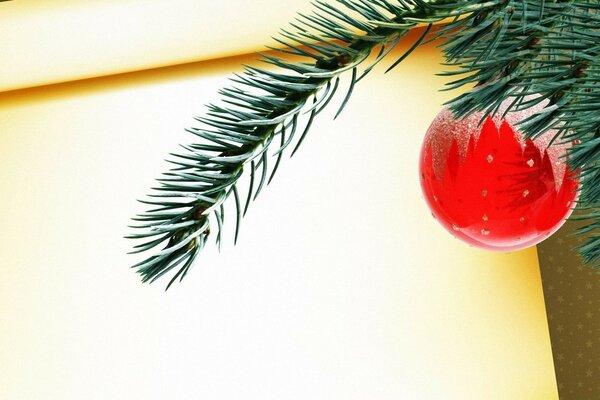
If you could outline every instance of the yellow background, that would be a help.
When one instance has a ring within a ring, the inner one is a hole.
[[[319,119],[294,158],[285,157],[274,181],[249,208],[237,246],[232,246],[232,210],[226,216],[229,235],[220,255],[211,244],[183,283],[164,294],[162,284],[143,287],[129,266],[138,259],[125,254],[133,244],[124,239],[131,215],[144,209],[134,200],[141,197],[167,167],[161,160],[193,137],[182,131],[227,82],[227,78],[253,57],[239,57],[0,94],[0,252],[3,256],[0,280],[0,399],[129,399],[200,398],[223,399],[552,399],[557,397],[536,249],[509,254],[482,252],[455,241],[432,219],[420,194],[417,170],[418,152],[426,127],[451,94],[438,92],[444,79],[433,77],[441,57],[432,45],[419,51],[386,77],[379,68],[359,84],[345,112],[333,123],[334,104]]]

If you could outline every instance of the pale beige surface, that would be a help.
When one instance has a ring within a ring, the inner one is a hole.
[[[320,117],[300,150],[291,160],[286,156],[276,178],[250,207],[237,247],[229,236],[220,256],[211,244],[184,283],[164,294],[162,285],[142,286],[129,266],[136,258],[125,254],[131,244],[123,238],[130,216],[143,209],[133,199],[141,197],[167,165],[159,160],[192,137],[182,131],[203,108],[241,62],[202,64],[117,78],[9,94],[0,97],[0,251],[2,255],[0,273],[0,398],[12,399],[276,399],[557,399],[556,386],[535,248],[507,255],[474,250],[452,239],[430,216],[418,187],[417,158],[422,136],[447,95],[436,91],[443,81],[433,77],[439,56],[431,47],[421,50],[391,74],[383,76],[380,69],[359,84],[346,110],[334,124],[331,110]],[[231,235],[233,214],[229,211],[227,229]]]
[[[3,60],[0,64],[0,91],[156,67],[264,50],[266,44],[277,45],[270,37],[291,21],[297,11],[310,10],[310,0],[256,0],[249,2],[242,0],[213,1],[191,0],[51,0],[19,0],[0,3],[0,54]]]

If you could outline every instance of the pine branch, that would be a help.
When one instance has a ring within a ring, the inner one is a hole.
[[[271,181],[284,153],[295,140],[292,155],[298,150],[316,115],[326,107],[338,89],[340,75],[347,71],[351,74],[349,88],[336,115],[340,113],[350,97],[355,84],[361,79],[396,46],[402,37],[419,24],[430,25],[446,18],[460,16],[498,6],[503,1],[459,1],[437,0],[426,2],[422,0],[406,0],[395,2],[384,0],[338,0],[339,8],[318,0],[314,4],[315,10],[312,14],[300,15],[292,26],[294,31],[282,30],[277,40],[285,48],[275,49],[282,57],[264,54],[261,61],[276,66],[275,70],[246,66],[244,73],[231,78],[235,85],[221,90],[221,103],[209,105],[205,116],[196,118],[203,126],[187,129],[201,141],[184,147],[185,152],[171,155],[174,167],[159,180],[159,185],[144,203],[155,207],[133,219],[142,223],[134,226],[142,231],[127,237],[146,241],[135,246],[133,253],[144,252],[165,245],[160,250],[134,266],[144,282],[152,282],[172,270],[177,270],[166,287],[183,278],[206,243],[210,233],[210,215],[217,221],[216,241],[220,247],[225,210],[224,203],[233,194],[236,213],[235,237],[237,242],[241,218],[265,184],[269,148],[277,146],[274,154],[277,158],[267,183]],[[237,186],[246,171],[250,173],[250,183],[243,208]],[[373,51],[379,51],[376,59],[359,74],[358,70]],[[405,58],[425,37],[421,37],[399,61]],[[309,113],[308,121],[302,125],[300,118],[305,113]],[[289,55],[299,57],[301,61],[289,61]],[[280,136],[279,145],[273,145],[276,136]]]
[[[458,116],[481,110],[485,115],[495,113],[506,99],[512,99],[511,109],[525,109],[540,101],[548,102],[543,112],[525,121],[522,126],[528,137],[535,137],[551,129],[557,130],[557,140],[579,141],[571,148],[568,161],[572,170],[579,169],[583,183],[578,205],[590,223],[580,230],[590,241],[580,247],[585,260],[596,267],[600,261],[600,212],[598,208],[600,201],[600,141],[599,84],[600,80],[598,0],[545,1],[521,0],[461,1],[439,0],[337,0],[337,7],[317,0],[312,14],[300,14],[289,30],[282,30],[275,40],[284,48],[272,49],[278,55],[264,54],[261,61],[271,65],[269,69],[246,66],[244,72],[232,78],[234,85],[220,90],[221,102],[209,105],[205,115],[196,119],[203,125],[187,130],[199,138],[199,142],[183,147],[185,152],[172,154],[173,169],[166,173],[145,203],[155,207],[137,217],[141,231],[128,237],[147,240],[134,248],[134,252],[145,252],[158,247],[163,248],[134,266],[145,281],[153,281],[175,269],[167,288],[177,279],[183,279],[211,233],[210,226],[216,220],[216,241],[220,248],[225,216],[225,203],[233,193],[235,212],[235,242],[239,237],[240,221],[263,188],[273,179],[284,153],[295,154],[304,140],[315,118],[331,101],[338,91],[341,75],[350,75],[350,81],[336,118],[348,101],[357,83],[382,61],[407,33],[418,25],[427,25],[422,35],[388,70],[393,68],[421,44],[442,36],[447,64],[456,68],[445,75],[457,77],[447,89],[471,85],[476,87],[453,100],[451,106]],[[454,20],[439,32],[430,35],[432,24],[447,18]],[[239,180],[247,174],[249,178],[248,192],[243,196],[238,191]],[[376,54],[373,63],[363,66],[371,54]],[[276,160],[269,173],[268,159],[274,156]]]

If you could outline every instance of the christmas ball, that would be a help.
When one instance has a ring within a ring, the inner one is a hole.
[[[493,117],[487,117],[481,125],[482,113],[475,113],[457,121],[449,109],[443,109],[436,117],[428,129],[420,154],[420,176],[424,197],[434,216],[451,234],[473,246],[486,249],[502,251],[516,250],[537,244],[555,232],[564,222],[574,208],[579,184],[576,174],[571,171],[565,161],[569,143],[549,144],[556,132],[551,130],[534,140],[524,140],[523,134],[517,127],[518,122],[540,111],[543,104],[526,110],[507,113],[504,119],[499,118],[505,111],[501,108]]]

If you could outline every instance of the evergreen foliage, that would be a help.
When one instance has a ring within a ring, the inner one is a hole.
[[[241,218],[247,211],[250,203],[274,177],[284,153],[295,154],[315,119],[340,89],[340,76],[347,76],[349,80],[337,117],[350,98],[356,84],[384,59],[408,32],[418,26],[425,26],[423,32],[404,55],[390,64],[389,71],[421,44],[436,38],[443,38],[443,50],[454,80],[448,84],[448,90],[467,85],[475,87],[450,102],[458,117],[477,110],[492,114],[505,99],[513,99],[511,109],[527,108],[540,101],[548,102],[543,111],[522,123],[527,136],[534,137],[552,128],[558,130],[556,140],[579,140],[570,152],[569,164],[581,171],[583,183],[578,205],[589,222],[581,231],[589,239],[580,249],[585,260],[594,267],[600,266],[600,211],[598,207],[600,199],[600,57],[600,0],[559,1],[507,0],[471,1],[439,0],[336,0],[335,6],[316,0],[312,14],[300,14],[289,30],[284,28],[276,39],[283,47],[261,57],[271,68],[245,67],[244,73],[231,78],[232,85],[221,90],[219,104],[209,104],[205,115],[197,118],[202,126],[188,129],[199,140],[171,158],[173,168],[164,174],[148,200],[140,200],[153,207],[136,217],[138,232],[127,237],[145,240],[134,247],[134,254],[163,247],[135,266],[144,281],[153,281],[172,270],[176,270],[167,286],[183,278],[211,235],[212,224],[217,244],[221,244],[226,202],[231,196],[235,215],[235,238],[237,242]],[[237,189],[241,178],[246,172],[249,176],[248,192],[242,196]],[[438,30],[433,24],[447,19],[451,21]],[[374,61],[366,61],[373,53]]]

